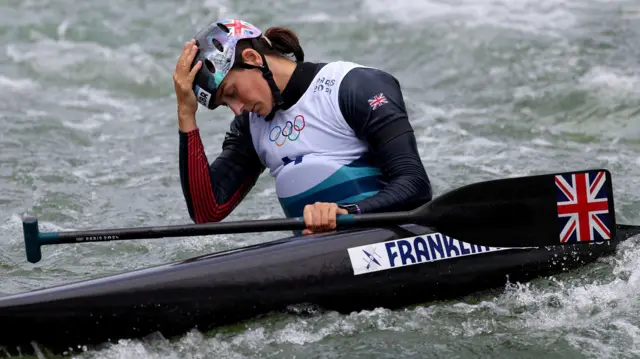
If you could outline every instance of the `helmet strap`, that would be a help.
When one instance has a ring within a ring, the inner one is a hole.
[[[264,54],[259,51],[262,60],[263,66],[258,66],[247,64],[243,62],[238,64],[238,66],[243,68],[250,69],[260,69],[271,90],[274,102],[272,109],[269,114],[265,118],[265,120],[268,121],[272,120],[277,110],[281,109],[284,104],[281,93],[274,80],[272,72],[270,70]],[[257,43],[256,39],[252,39],[254,50],[256,46],[257,48]]]

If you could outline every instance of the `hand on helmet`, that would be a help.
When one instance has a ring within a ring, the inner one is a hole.
[[[194,79],[198,71],[202,67],[202,62],[198,61],[193,68],[190,67],[194,59],[198,49],[195,44],[195,40],[191,40],[185,44],[182,52],[176,64],[176,67],[173,75],[175,91],[177,98],[178,111],[179,115],[190,116],[194,116],[198,106],[196,98],[192,88]]]

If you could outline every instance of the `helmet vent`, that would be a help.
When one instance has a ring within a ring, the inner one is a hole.
[[[213,64],[209,59],[205,59],[204,64],[208,70],[212,73],[214,73],[216,72],[215,68]]]
[[[221,23],[217,23],[217,26],[222,30],[227,33],[231,32],[230,31],[230,29],[225,25]]]
[[[223,46],[222,45],[217,39],[213,39],[212,42],[214,46],[218,51],[223,52],[224,52]]]

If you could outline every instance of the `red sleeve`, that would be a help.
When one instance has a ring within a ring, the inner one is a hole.
[[[200,135],[199,128],[186,133],[179,132],[180,140],[180,174],[183,193],[191,219],[196,223],[217,222],[222,220],[229,215],[254,186],[258,178],[264,169],[253,147],[248,126],[248,118],[239,115],[232,123],[223,143],[223,152],[209,165]]]

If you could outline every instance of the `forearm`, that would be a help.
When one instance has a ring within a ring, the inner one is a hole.
[[[430,182],[418,153],[414,133],[410,131],[401,134],[379,147],[375,154],[383,173],[388,177],[388,182],[384,189],[372,196],[356,203],[363,213],[388,212],[393,211],[410,210],[432,199],[432,192]]]
[[[210,166],[197,128],[187,132],[180,131],[180,148],[179,153],[180,175],[183,193],[191,219],[196,223],[215,222],[220,221],[230,214],[233,210],[252,188],[260,173],[260,169],[253,167],[248,159],[241,153],[232,149],[223,150],[222,154]]]
[[[179,105],[178,108],[178,122],[179,130],[184,133],[188,133],[197,129],[197,125],[195,115],[192,111],[183,110]]]

